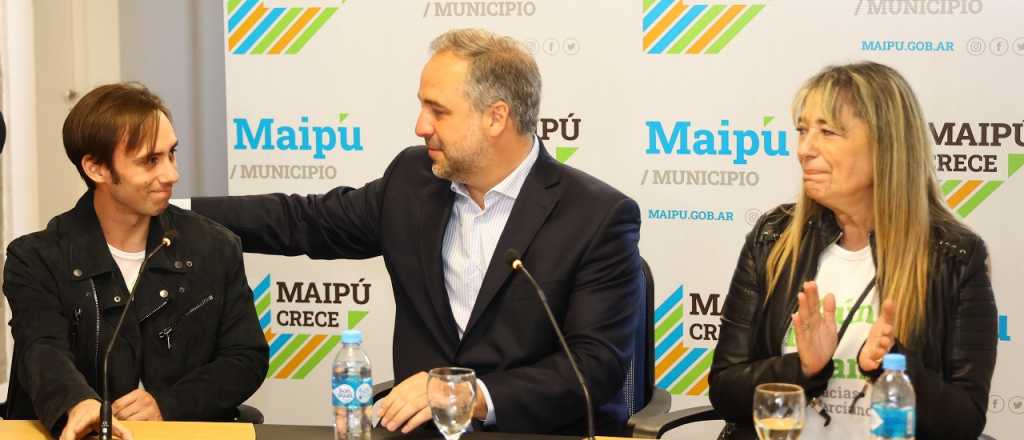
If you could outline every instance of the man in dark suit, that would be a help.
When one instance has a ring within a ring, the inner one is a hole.
[[[585,407],[582,391],[532,288],[522,274],[514,273],[502,256],[509,247],[520,250],[525,263],[534,269],[593,396],[598,432],[620,433],[627,418],[622,388],[633,345],[643,284],[638,248],[640,213],[635,202],[598,179],[554,161],[534,135],[541,92],[540,74],[531,55],[512,39],[477,30],[455,30],[439,36],[431,46],[433,55],[423,70],[418,95],[422,107],[414,130],[427,144],[406,149],[395,158],[382,177],[358,189],[340,187],[320,196],[273,195],[194,199],[191,208],[218,221],[240,236],[246,252],[307,256],[318,259],[383,257],[392,280],[396,307],[393,357],[397,387],[379,403],[383,427],[408,432],[432,418],[426,399],[427,369],[456,365],[475,369],[478,377],[474,416],[485,428],[502,431],[548,433],[584,433]]]

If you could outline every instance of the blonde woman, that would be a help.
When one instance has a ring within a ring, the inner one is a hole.
[[[793,113],[799,136],[798,158],[802,169],[802,191],[796,203],[780,206],[762,217],[745,240],[723,310],[721,334],[710,375],[710,400],[728,423],[722,438],[756,438],[752,430],[752,398],[756,385],[769,382],[796,383],[805,389],[809,403],[804,438],[866,438],[869,431],[869,381],[880,373],[880,360],[885,353],[898,352],[907,356],[907,370],[917,394],[917,439],[976,439],[984,428],[990,384],[996,358],[997,312],[987,268],[987,253],[983,241],[949,213],[937,189],[926,126],[918,101],[904,78],[891,68],[875,63],[861,63],[827,68],[807,81],[794,100]]]

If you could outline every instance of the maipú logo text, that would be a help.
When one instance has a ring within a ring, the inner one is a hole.
[[[297,54],[321,29],[324,25],[337,11],[339,7],[297,7],[287,8],[281,7],[267,8],[261,0],[226,0],[226,28],[227,50],[234,55],[276,55],[281,54],[290,55]]]
[[[728,119],[720,119],[720,127],[691,129],[693,124],[690,120],[672,121],[671,136],[666,136],[665,123],[658,121],[645,121],[648,130],[648,145],[645,152],[649,155],[733,156],[733,164],[744,165],[748,163],[748,158],[763,152],[766,156],[788,156],[787,141],[787,132],[783,130],[771,130],[767,128],[775,119],[771,116],[764,116],[762,120],[762,129],[758,131],[751,129],[730,129],[732,122]]]
[[[643,48],[646,54],[718,54],[761,12],[765,4],[690,4],[681,0],[643,0]]]
[[[330,151],[355,152],[364,150],[361,138],[361,127],[355,126],[343,125],[349,114],[339,112],[336,125],[312,125],[308,116],[301,116],[297,124],[283,124],[274,118],[266,117],[254,120],[246,118],[234,118],[235,136],[234,150],[270,151],[284,153],[312,152],[312,158],[320,160],[325,159]]]

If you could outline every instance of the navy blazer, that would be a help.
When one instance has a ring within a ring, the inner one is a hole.
[[[621,433],[628,416],[621,391],[642,312],[638,310],[644,285],[638,248],[640,215],[637,203],[596,178],[555,161],[542,147],[517,199],[488,268],[464,334],[460,341],[445,289],[442,260],[442,243],[454,200],[449,181],[434,176],[424,146],[406,148],[391,163],[382,177],[358,189],[341,186],[325,194],[304,196],[281,194],[193,199],[192,209],[225,225],[242,239],[244,251],[280,255],[306,255],[315,259],[361,259],[382,255],[392,282],[396,307],[393,353],[395,381],[438,366],[472,367],[492,395],[498,431],[581,434],[585,431],[584,400],[578,383],[534,292],[523,275],[512,271],[502,256],[507,248],[518,249],[548,296],[549,302],[590,388],[594,402],[597,431],[609,434]]]

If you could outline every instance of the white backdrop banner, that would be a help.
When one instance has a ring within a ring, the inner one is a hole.
[[[707,403],[707,377],[718,334],[721,308],[743,239],[760,213],[795,197],[800,181],[790,103],[801,82],[827,65],[871,59],[894,67],[909,79],[924,107],[935,145],[935,163],[949,207],[988,242],[1000,317],[999,363],[993,380],[987,432],[1005,438],[1024,420],[1024,387],[1011,366],[1024,358],[1010,324],[1024,300],[1018,293],[1024,238],[1013,232],[1024,195],[1024,88],[1018,84],[1024,67],[1024,3],[1002,0],[763,0],[756,3],[730,1],[632,0],[435,1],[421,0],[226,0],[225,43],[229,192],[234,195],[272,192],[321,193],[339,185],[359,186],[382,175],[387,164],[404,147],[422,142],[412,133],[418,110],[416,89],[432,38],[457,27],[481,27],[519,39],[536,55],[545,84],[537,133],[559,160],[591,173],[637,199],[643,212],[642,254],[652,266],[657,288],[656,384],[674,394],[675,409]],[[358,328],[365,332],[376,381],[392,379],[391,354],[394,302],[383,260],[333,261],[246,255],[247,271],[271,354],[269,378],[251,402],[263,409],[269,423],[327,424],[329,367],[343,329]]]

